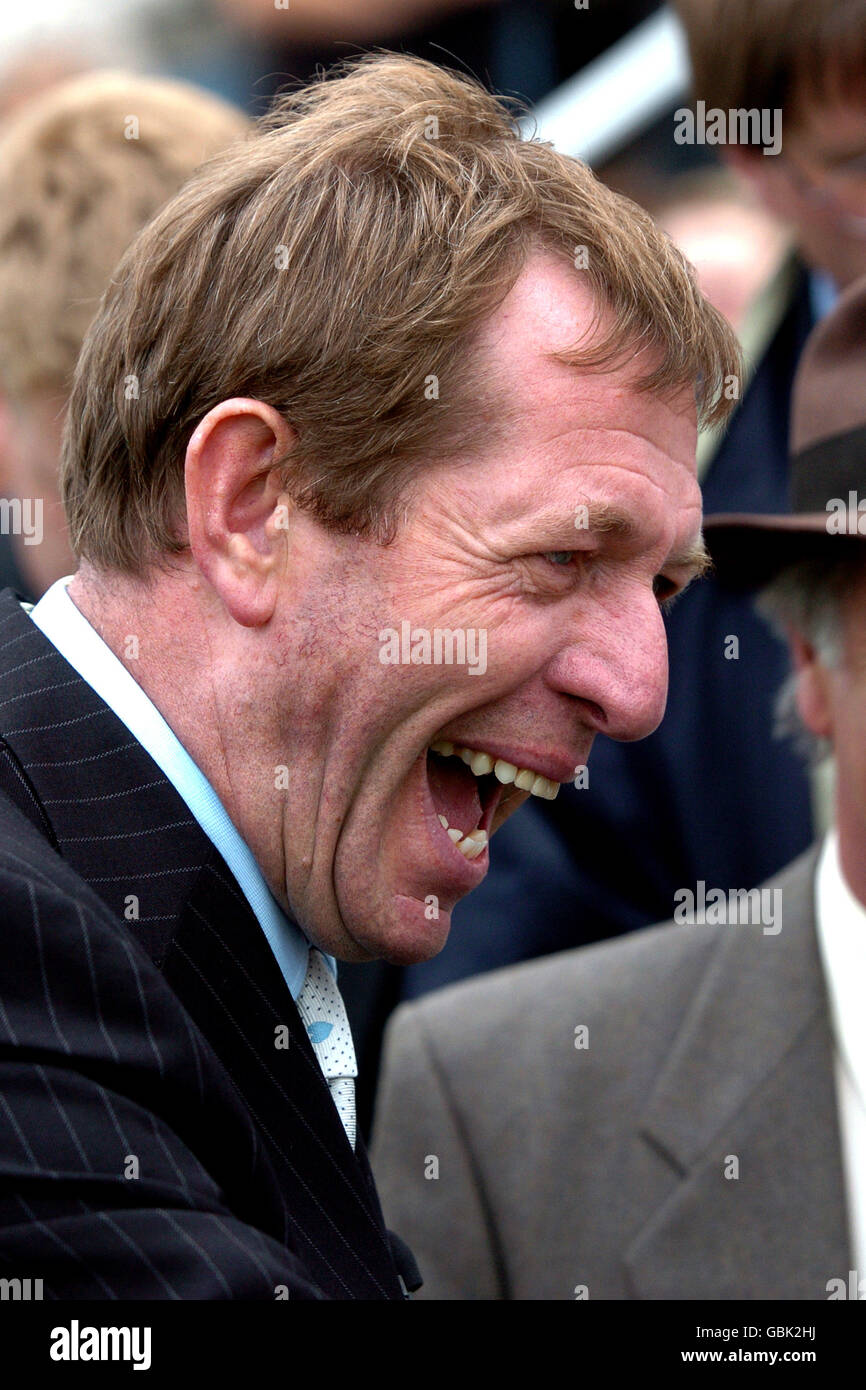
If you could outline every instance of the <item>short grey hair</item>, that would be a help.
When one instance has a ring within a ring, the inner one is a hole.
[[[864,570],[866,556],[849,552],[835,560],[806,559],[786,567],[758,594],[755,607],[783,640],[787,642],[793,629],[813,647],[822,663],[832,670],[841,664],[843,652],[843,613],[845,600]],[[797,706],[798,672],[792,671],[779,690],[775,704],[775,733],[777,737],[791,738],[798,750],[810,764],[818,764],[833,752],[830,741],[814,734],[804,725]]]

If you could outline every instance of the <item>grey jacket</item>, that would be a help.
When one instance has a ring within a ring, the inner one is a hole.
[[[782,930],[772,935],[760,925],[668,925],[482,976],[399,1008],[389,1027],[372,1156],[386,1218],[412,1245],[426,1283],[419,1297],[447,1299],[826,1299],[828,1280],[847,1277],[851,1261],[833,1070],[833,1041],[815,930],[813,891],[815,848],[767,885],[782,890]]]

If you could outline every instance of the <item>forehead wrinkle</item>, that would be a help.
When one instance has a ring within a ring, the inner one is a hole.
[[[665,418],[682,419],[687,412],[668,409],[657,418],[644,405],[645,398],[635,398],[632,393],[612,393],[596,398],[585,396],[575,402],[574,414],[555,423],[551,420],[551,406],[561,403],[561,396],[548,400],[537,392],[522,416],[540,417],[541,425],[533,427],[533,442],[538,449],[564,452],[563,464],[627,466],[635,460],[629,446],[636,443],[640,457],[644,457],[648,447],[652,454],[667,454],[654,436],[665,424]],[[611,421],[610,414],[613,407],[621,406],[623,400],[644,407],[634,424]],[[693,410],[688,417],[689,435],[697,435]],[[598,416],[593,415],[592,407],[598,407]],[[585,448],[587,440],[589,444],[588,456]]]
[[[633,520],[616,500],[591,499],[583,489],[592,484],[581,480],[581,490],[572,494],[569,503],[555,507],[551,504],[522,515],[519,519],[525,519],[535,524],[554,524],[564,515],[572,514],[578,505],[587,505],[589,518],[595,518],[597,531],[614,532],[624,537],[632,534],[637,529]],[[550,488],[564,486],[572,469],[596,471],[608,467],[634,476],[656,493],[664,496],[667,490],[661,481],[650,476],[640,464],[610,458],[596,461],[575,460],[560,473],[555,472],[550,481]],[[496,518],[501,521],[516,519],[507,513]],[[694,481],[694,473],[688,475]],[[695,494],[699,504],[699,493]]]

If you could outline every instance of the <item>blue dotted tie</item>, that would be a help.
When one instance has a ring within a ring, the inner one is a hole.
[[[297,1006],[351,1145],[355,1149],[356,1130],[355,1080],[358,1070],[349,1021],[335,978],[324,957],[318,949],[311,946],[306,975]]]

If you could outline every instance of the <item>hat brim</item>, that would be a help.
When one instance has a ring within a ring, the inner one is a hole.
[[[826,511],[820,513],[779,515],[743,514],[718,514],[705,517],[703,531],[706,545],[712,559],[716,577],[726,588],[742,590],[758,589],[771,581],[785,566],[806,560],[824,560],[831,562],[846,556],[866,555],[866,537],[858,534],[832,534],[827,531],[827,515]]]

